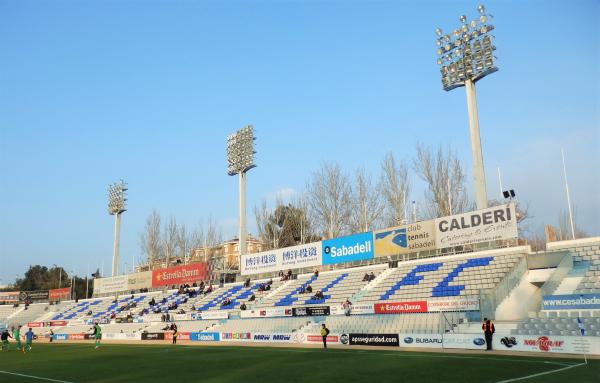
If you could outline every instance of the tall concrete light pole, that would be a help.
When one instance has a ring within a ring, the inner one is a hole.
[[[254,154],[256,154],[254,147],[255,138],[252,125],[248,125],[227,137],[227,159],[228,163],[227,172],[230,177],[239,173],[239,252],[240,256],[238,264],[241,268],[241,256],[247,252],[246,211],[245,202],[246,176],[246,172],[257,166],[254,162]]]
[[[112,276],[117,276],[119,271],[119,248],[120,226],[121,215],[126,209],[126,203],[125,192],[128,190],[124,181],[120,180],[119,182],[109,185],[108,192],[109,196],[108,211],[110,215],[115,215],[114,240],[113,250],[112,271]]]
[[[487,196],[483,158],[479,126],[475,87],[475,83],[482,78],[498,70],[495,64],[496,57],[492,54],[496,48],[493,44],[493,36],[490,32],[495,28],[491,23],[492,16],[486,13],[483,5],[478,6],[479,17],[469,22],[466,16],[460,16],[461,25],[450,34],[444,34],[440,28],[436,28],[437,62],[440,67],[442,85],[444,90],[449,91],[458,87],[464,86],[466,90],[467,106],[468,110],[473,172],[476,204],[478,209],[487,208]]]

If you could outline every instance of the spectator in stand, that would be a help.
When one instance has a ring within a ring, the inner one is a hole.
[[[154,306],[156,303],[154,296],[149,303],[150,306]]]
[[[224,285],[224,278],[222,275],[219,280],[219,286],[221,289]]]
[[[247,307],[245,303],[243,301],[240,306],[240,310],[244,311],[245,309],[246,311]]]
[[[316,269],[315,268],[314,275],[316,277],[320,276],[319,275],[319,271]]]
[[[199,287],[198,286],[196,282],[193,282],[192,287],[197,288],[195,287]]]
[[[320,300],[324,299],[324,297],[321,291],[320,290],[315,293],[315,295],[311,298],[314,300]]]
[[[290,268],[287,273],[288,280],[291,279],[292,279],[292,271]]]
[[[369,281],[371,281],[375,279],[375,276],[373,272],[371,271],[370,275],[369,276]]]
[[[248,288],[250,286],[251,280],[250,278],[247,278],[244,284],[244,287]]]
[[[212,284],[209,284],[209,286],[206,290],[204,294],[206,295],[207,294],[211,293],[213,291],[213,287]]]
[[[280,281],[284,281],[285,280],[285,276],[283,272],[284,271],[280,271],[278,275],[280,279]]]
[[[249,301],[254,301],[256,297],[255,297],[254,293],[252,293],[248,300]]]
[[[370,277],[368,273],[365,273],[365,274],[362,281],[370,281]]]
[[[344,309],[345,316],[350,316],[352,303],[350,302],[348,298],[342,303],[343,310]]]
[[[311,285],[309,284],[306,288],[306,293],[312,293],[313,290]]]

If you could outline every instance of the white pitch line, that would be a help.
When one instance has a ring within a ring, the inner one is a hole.
[[[59,383],[74,383],[72,382],[65,381],[63,380],[59,380],[48,378],[41,377],[23,374],[4,371],[0,370],[0,373],[6,374],[23,377],[35,379],[52,382]]]
[[[561,368],[539,373],[529,375],[522,377],[503,380],[496,383],[505,383],[518,381],[527,379],[535,377],[549,374],[554,373],[565,370],[575,367],[583,365],[585,365],[585,363],[581,363],[577,364]]]

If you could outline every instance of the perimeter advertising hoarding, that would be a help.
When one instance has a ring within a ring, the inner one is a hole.
[[[19,292],[17,291],[13,292],[0,292],[0,302],[18,302],[19,300]]]
[[[543,296],[542,301],[542,310],[577,310],[581,309],[588,310],[600,309],[600,292],[595,294],[582,294],[560,295],[553,295]]]
[[[351,333],[348,335],[349,341],[347,342],[351,345],[381,346],[399,346],[399,334],[366,334],[362,333],[358,334]]]
[[[373,257],[373,232],[366,232],[344,237],[331,239],[322,241],[322,253],[323,265],[372,259]]]
[[[67,287],[68,288],[54,289],[49,290],[49,300],[54,301],[58,300],[69,299],[70,297],[71,290]]]
[[[374,245],[375,257],[389,256],[399,254],[403,254],[428,250],[432,250],[436,248],[435,235],[435,221],[431,220],[402,226],[389,228],[381,230],[374,231]]]
[[[402,347],[434,348],[442,348],[443,344],[443,334],[435,334],[413,333],[400,333],[399,336],[399,346]]]
[[[206,275],[207,267],[206,263],[196,263],[187,265],[155,270],[152,271],[152,287],[158,287],[172,285],[177,285],[196,282],[206,279]]]
[[[526,335],[509,335],[505,336],[495,334],[493,341],[493,348],[497,350],[522,351],[549,353],[591,354],[596,355],[600,354],[600,337],[564,336]]]
[[[146,271],[144,272],[135,273],[127,275],[127,290],[137,290],[145,288],[152,288],[152,271]]]
[[[19,300],[24,302],[24,301],[28,300],[33,301],[47,301],[49,298],[49,291],[47,290],[40,290],[36,291],[21,291],[19,296]]]
[[[240,312],[240,317],[243,318],[268,317],[279,317],[292,316],[292,309],[283,307],[276,307],[272,308],[267,308],[252,310],[246,310]]]
[[[102,278],[98,278],[94,279],[94,294],[106,294],[124,291],[128,291],[128,280],[127,275],[123,275],[119,276]]]
[[[516,212],[514,203],[509,203],[471,212],[435,219],[435,225],[436,231],[435,236],[436,248],[443,248],[490,241],[513,239],[518,237],[517,226]]]
[[[317,242],[256,253],[242,255],[241,262],[241,275],[248,275],[275,272],[282,270],[294,269],[318,266],[322,265],[322,246],[320,241]]]
[[[330,306],[313,306],[311,307],[296,307],[292,308],[292,315],[301,317],[306,316],[326,316],[330,315]]]

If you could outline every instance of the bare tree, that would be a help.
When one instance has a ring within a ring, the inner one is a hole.
[[[355,176],[354,187],[352,195],[352,211],[350,223],[351,232],[366,232],[375,228],[378,224],[382,216],[384,209],[384,205],[381,196],[379,185],[374,185],[370,176],[363,168],[359,168],[356,172]]]
[[[139,241],[142,252],[146,257],[148,263],[152,268],[153,262],[161,257],[161,244],[162,240],[161,235],[161,220],[160,216],[156,210],[153,210],[151,214],[147,218],[144,232],[140,236]]]
[[[315,237],[309,216],[309,204],[308,199],[305,193],[299,196],[298,196],[291,202],[291,206],[294,208],[297,213],[297,216],[295,220],[297,227],[296,229],[299,237],[298,240],[299,244],[309,243],[315,240],[314,236]]]
[[[431,150],[420,145],[417,145],[417,156],[413,162],[413,166],[416,173],[427,185],[427,189],[425,193],[425,197],[428,202],[429,209],[428,214],[430,218],[445,216],[463,212],[469,210],[470,206],[466,192],[465,181],[466,175],[463,169],[462,165],[455,152],[449,150],[445,153],[440,147],[435,153]]]
[[[258,229],[259,235],[267,245],[267,249],[276,249],[281,247],[281,239],[284,234],[284,229],[288,219],[281,196],[277,195],[275,199],[275,209],[268,209],[266,200],[263,200],[260,207],[255,207],[255,216]]]
[[[559,213],[559,240],[569,240],[573,239],[573,234],[571,228],[570,220],[569,215],[567,210],[562,209]],[[575,239],[588,237],[589,235],[584,231],[577,225],[577,217],[578,213],[576,207],[573,207],[572,213],[573,215],[573,219],[574,233]]]
[[[314,222],[324,238],[333,238],[347,233],[349,220],[351,213],[351,188],[348,178],[342,171],[338,164],[330,164],[324,163],[319,170],[313,173],[311,178],[307,185],[308,202]]]
[[[187,228],[185,224],[180,224],[177,231],[177,248],[179,257],[183,258],[183,262],[187,264],[189,254],[192,248],[192,234],[187,232]]]
[[[176,219],[172,216],[164,229],[163,242],[163,246],[165,255],[165,259],[167,267],[170,267],[171,258],[176,256],[177,245],[178,235],[178,228]]]
[[[408,168],[405,162],[396,163],[393,153],[389,152],[384,158],[381,165],[382,173],[380,183],[381,191],[384,201],[384,222],[385,226],[390,226],[399,225],[402,221],[406,219],[406,202],[408,199],[409,191]]]

